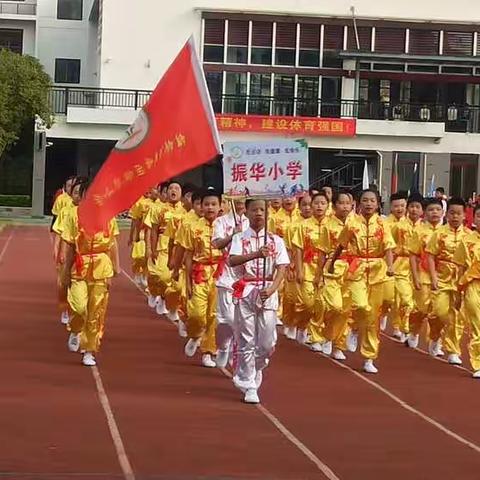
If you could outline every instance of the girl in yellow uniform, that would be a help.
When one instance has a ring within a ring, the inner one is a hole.
[[[414,309],[410,316],[409,346],[413,348],[418,345],[419,335],[425,320],[427,320],[429,325],[429,351],[432,356],[444,355],[441,349],[441,336],[442,326],[437,317],[432,314],[432,297],[431,282],[428,267],[426,248],[432,235],[440,228],[443,215],[443,206],[441,201],[436,199],[432,199],[427,202],[425,209],[425,221],[416,228],[410,240],[409,248],[413,285]]]
[[[350,313],[347,308],[347,298],[348,292],[345,281],[348,269],[348,259],[340,257],[336,262],[333,273],[329,273],[329,261],[339,245],[339,237],[344,228],[352,209],[351,197],[345,192],[334,193],[333,200],[334,214],[326,218],[322,225],[320,234],[319,245],[320,254],[319,259],[319,266],[315,283],[321,288],[324,308],[324,322],[323,335],[325,339],[321,351],[327,355],[332,355],[335,360],[345,360],[344,349],[344,340]]]
[[[374,363],[379,351],[379,322],[383,300],[385,279],[389,276],[393,276],[393,249],[395,245],[389,229],[378,214],[379,202],[377,192],[368,189],[363,191],[360,197],[360,214],[350,219],[345,226],[338,239],[339,245],[333,255],[328,271],[331,275],[335,273],[335,263],[344,250],[349,265],[346,283],[348,290],[348,307],[352,312],[352,316],[360,333],[361,347],[361,354],[365,359],[363,368],[366,373],[377,373],[378,371]]]
[[[213,224],[219,213],[221,202],[221,195],[212,191],[208,191],[202,194],[202,205],[203,217],[189,226],[184,245],[186,251],[185,260],[187,303],[187,334],[189,339],[185,346],[185,354],[189,357],[194,356],[199,346],[202,352],[202,365],[206,367],[215,367],[216,363],[212,357],[216,354],[216,341],[215,337],[216,325],[216,279],[220,276],[225,265],[223,252],[211,246],[214,229]]]
[[[448,355],[448,362],[453,365],[462,365],[460,340],[463,335],[464,319],[459,307],[459,299],[458,284],[460,271],[458,264],[454,262],[454,255],[462,240],[470,233],[469,229],[463,226],[465,215],[465,202],[459,198],[451,198],[447,205],[447,224],[440,227],[431,237],[426,249],[431,282],[431,287],[433,291],[433,313],[440,321],[443,326],[443,345]]]
[[[470,338],[468,349],[469,351],[470,362],[473,369],[473,378],[480,379],[480,270],[480,233],[477,226],[477,230],[470,233],[463,238],[458,246],[454,256],[454,260],[460,267],[460,279],[459,284],[461,292],[464,292],[464,299],[465,319],[468,323],[468,330]],[[480,205],[476,205],[474,212],[474,224],[480,226]]]
[[[96,366],[95,354],[99,349],[104,330],[105,319],[108,303],[111,278],[118,274],[120,270],[116,237],[119,233],[115,218],[110,221],[105,231],[96,233],[93,237],[86,234],[79,225],[77,207],[75,206],[69,212],[64,222],[62,236],[65,254],[65,263],[62,278],[63,287],[68,288],[68,299],[71,315],[68,346],[71,351],[84,350],[82,362],[85,366]],[[72,193],[75,205],[78,205],[86,190],[87,183],[76,184]]]
[[[308,337],[308,333],[312,331],[312,321],[314,326],[314,338],[310,340],[313,349],[317,348],[318,341],[316,329],[320,327],[315,323],[317,312],[315,301],[317,296],[314,282],[318,268],[319,240],[322,222],[324,221],[328,203],[327,196],[323,192],[315,195],[311,199],[308,194],[300,200],[300,209],[302,213],[302,218],[294,228],[291,241],[295,266],[297,289],[295,312],[296,339],[301,344],[306,344]]]

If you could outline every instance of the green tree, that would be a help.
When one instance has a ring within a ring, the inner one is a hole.
[[[5,49],[0,49],[0,163],[3,152],[16,141],[24,125],[29,121],[33,121],[36,115],[40,116],[47,126],[51,126],[53,119],[53,113],[50,106],[48,97],[51,84],[51,79],[37,59],[31,56],[17,54]]]

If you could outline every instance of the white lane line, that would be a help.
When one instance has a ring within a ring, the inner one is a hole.
[[[104,388],[100,373],[97,367],[95,366],[91,368],[91,370],[96,386],[99,399],[105,414],[107,422],[114,445],[119,463],[123,473],[125,480],[135,480],[135,476],[129,460],[121,437],[119,429],[114,417],[107,394]]]
[[[324,463],[304,444],[291,432],[288,429],[280,420],[265,407],[260,404],[254,406],[279,430],[279,431],[313,463],[314,463],[317,467],[325,476],[329,480],[340,480],[338,476]],[[229,378],[233,378],[230,372],[223,367],[221,370],[223,374]]]
[[[332,362],[338,366],[349,371],[354,375],[381,392],[403,408],[417,416],[455,440],[464,445],[467,446],[476,452],[480,454],[480,446],[468,440],[454,432],[432,418],[418,410],[398,397],[387,389],[366,377],[365,375],[358,372],[349,366],[344,364],[329,357],[326,357]],[[323,354],[321,356],[325,357]]]
[[[0,252],[0,262],[2,261],[4,256],[11,241],[13,237],[14,233],[14,229],[12,229],[1,251]]]
[[[328,480],[340,480],[340,478],[307,447],[291,432],[287,428],[281,421],[266,408],[261,405],[256,405],[257,409],[285,436],[285,438],[301,451],[310,461],[316,465],[319,470],[323,473]],[[140,291],[146,296],[146,294],[142,288],[138,286],[130,275],[122,269],[122,272],[136,287]],[[229,371],[223,368],[221,370],[223,374],[229,378],[232,377]]]

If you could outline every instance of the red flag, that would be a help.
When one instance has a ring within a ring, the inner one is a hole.
[[[393,157],[392,167],[391,182],[391,192],[392,194],[397,192],[398,188],[398,154],[395,153]]]
[[[104,230],[108,222],[117,214],[127,209],[145,192],[153,186],[183,172],[208,162],[221,153],[221,149],[214,115],[201,66],[196,53],[192,38],[185,45],[159,82],[151,97],[125,135],[115,146],[89,188],[79,208],[79,220],[82,227],[89,235]]]

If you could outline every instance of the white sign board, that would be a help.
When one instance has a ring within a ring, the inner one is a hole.
[[[270,197],[293,196],[302,194],[309,189],[308,172],[308,146],[305,140],[273,139],[269,141],[247,142],[225,142],[224,147],[223,169],[224,191],[227,196],[255,196]]]

